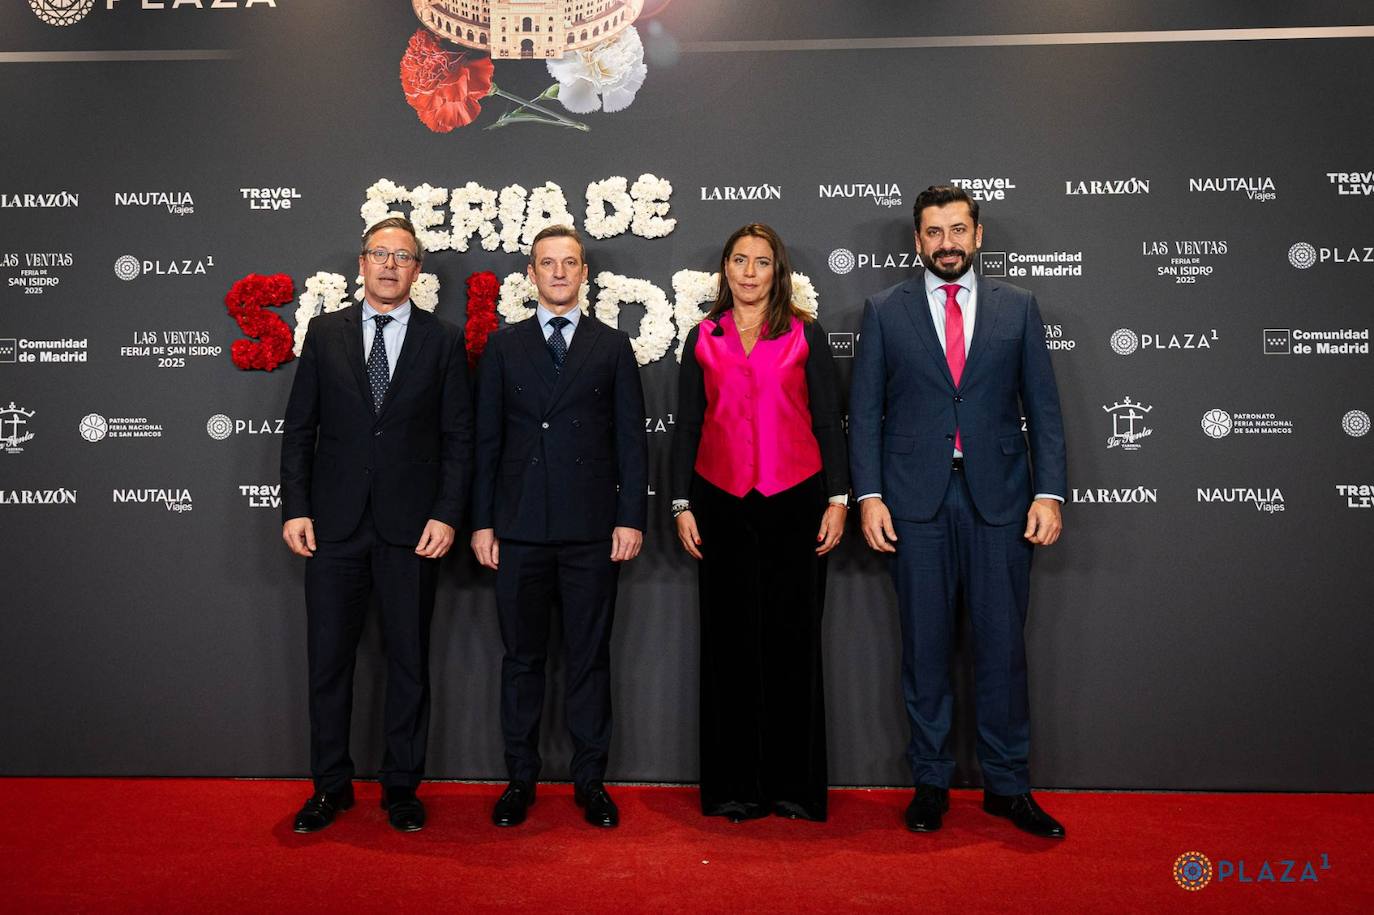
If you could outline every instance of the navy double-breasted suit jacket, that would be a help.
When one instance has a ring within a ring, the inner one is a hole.
[[[473,491],[473,529],[493,528],[498,538],[541,543],[607,540],[616,526],[645,530],[647,515],[647,453],[643,391],[629,336],[586,314],[579,319],[561,372],[556,370],[538,320],[530,318],[491,334],[478,369],[476,458]]]

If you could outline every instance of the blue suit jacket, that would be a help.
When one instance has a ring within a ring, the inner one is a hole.
[[[534,542],[591,541],[609,538],[616,525],[645,530],[647,515],[647,446],[644,430],[644,399],[637,365],[628,335],[586,314],[578,321],[561,374],[556,371],[536,317],[527,319],[491,334],[478,369],[475,469],[473,485],[473,529],[493,528],[497,538]]]
[[[977,511],[988,523],[1005,524],[1023,519],[1035,493],[1067,494],[1065,444],[1058,395],[1037,303],[1030,291],[977,276],[978,312],[961,384],[956,388],[928,308],[923,273],[866,300],[851,389],[850,424],[851,477],[855,494],[879,493],[895,519],[929,521],[938,511],[949,482],[955,430],[959,429],[969,490]],[[1029,433],[1022,433],[1023,414]]]

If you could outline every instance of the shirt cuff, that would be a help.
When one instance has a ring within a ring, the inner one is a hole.
[[[1043,499],[1045,498],[1052,499],[1061,503],[1065,502],[1065,498],[1057,494],[1043,493],[1036,493],[1034,499]]]
[[[872,493],[867,493],[856,497],[855,501],[859,502],[873,498],[881,498],[881,493],[874,492]]]
[[[839,494],[830,497],[828,501],[831,504],[835,504],[843,506],[847,508],[848,506],[848,494]]]

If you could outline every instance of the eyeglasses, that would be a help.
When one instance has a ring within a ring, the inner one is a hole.
[[[418,262],[418,257],[407,250],[398,250],[394,252],[382,247],[377,247],[363,251],[373,264],[382,265],[387,263],[389,257],[394,259],[396,266],[404,268],[409,266],[414,262]]]

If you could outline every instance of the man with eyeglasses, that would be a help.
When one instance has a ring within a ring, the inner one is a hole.
[[[417,308],[408,296],[424,255],[413,226],[405,218],[388,218],[367,229],[358,262],[366,293],[363,302],[311,320],[286,409],[281,459],[283,538],[293,553],[305,557],[311,764],[314,792],[295,818],[294,831],[305,834],[325,828],[354,802],[349,738],[356,650],[369,602],[378,604],[387,660],[384,714],[385,750],[380,773],[382,803],[392,827],[407,833],[424,827],[425,809],[415,793],[424,771],[429,719],[429,633],[439,560],[450,550],[468,499],[472,456],[473,414],[462,329]]]

